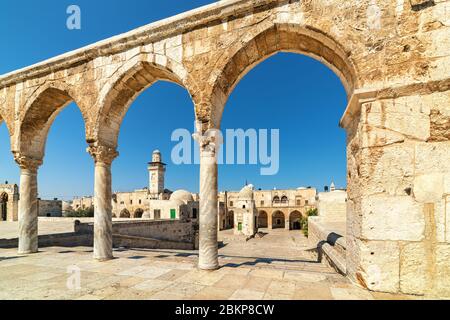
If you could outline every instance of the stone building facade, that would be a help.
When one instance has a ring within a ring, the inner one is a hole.
[[[117,218],[144,219],[161,220],[190,219],[194,221],[198,219],[199,206],[198,195],[193,194],[185,190],[178,190],[173,192],[165,188],[165,182],[166,164],[163,163],[161,154],[159,150],[155,150],[152,155],[152,161],[148,164],[149,182],[148,187],[128,192],[116,192],[112,194],[111,204],[112,208],[112,217]],[[73,210],[92,208],[94,207],[94,197],[73,198],[72,207]]]
[[[317,197],[317,201],[318,215],[328,220],[329,221],[346,222],[347,204],[347,194],[346,190],[338,190],[331,188],[329,192],[322,192],[318,193]]]
[[[56,199],[50,200],[46,200],[38,199],[38,215],[42,217],[62,217],[63,213],[63,201],[61,200]]]
[[[335,72],[342,82],[348,97],[348,105],[340,123],[347,133],[347,163],[348,181],[346,274],[352,281],[371,290],[425,295],[450,296],[450,214],[450,141],[449,2],[422,0],[351,1],[329,0],[306,1],[294,0],[229,0],[218,2],[120,35],[0,77],[0,121],[5,122],[10,135],[11,149],[21,170],[19,253],[37,252],[37,171],[43,162],[47,135],[56,115],[73,100],[79,108],[85,121],[86,137],[95,167],[96,228],[102,231],[94,233],[94,257],[99,260],[113,259],[112,241],[111,164],[118,155],[117,148],[120,125],[128,109],[139,94],[158,80],[172,81],[186,88],[193,100],[200,154],[200,189],[199,268],[210,270],[219,268],[217,249],[218,203],[217,147],[220,142],[214,134],[206,134],[209,129],[219,129],[228,98],[241,79],[260,62],[279,52],[292,52],[316,58]]]
[[[18,186],[14,184],[8,184],[6,181],[5,184],[0,184],[0,221],[18,221],[18,209],[19,193]]]
[[[239,192],[236,199],[236,203],[234,209],[234,235],[253,236],[258,230],[258,212],[256,208],[254,197],[254,191],[252,185],[247,185]]]
[[[8,184],[7,182],[4,184],[0,184],[0,221],[8,221],[10,222],[19,220],[19,187],[15,184]],[[38,198],[36,199],[38,214],[38,216],[47,217],[62,217],[62,205],[63,201],[57,199],[49,200],[43,200]]]
[[[290,230],[301,228],[300,222],[301,216],[305,217],[308,210],[316,207],[316,194],[317,192],[315,188],[297,188],[299,189],[265,190],[253,190],[255,207],[258,214],[257,227],[270,229],[283,228]],[[227,204],[222,206],[225,208],[226,214],[219,216],[219,221],[220,229],[228,229],[236,226],[230,222],[234,220],[234,215],[239,206],[239,192],[233,191],[223,192],[219,194],[219,203],[223,202]]]

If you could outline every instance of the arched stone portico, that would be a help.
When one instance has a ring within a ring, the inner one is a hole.
[[[137,95],[157,80],[173,81],[187,89],[193,101],[201,150],[200,189],[200,268],[217,269],[217,165],[215,161],[218,143],[213,136],[203,136],[210,129],[219,129],[226,102],[233,89],[251,68],[277,52],[286,51],[312,56],[331,68],[339,77],[348,94],[349,104],[340,124],[347,132],[348,203],[347,218],[347,273],[352,280],[372,290],[450,296],[449,269],[450,235],[448,226],[450,166],[448,159],[450,152],[450,80],[447,66],[450,60],[446,2],[435,2],[430,6],[416,6],[407,1],[333,1],[258,0],[254,1],[224,1],[125,34],[0,77],[0,120],[5,122],[11,136],[11,147],[21,171],[19,216],[20,230],[19,253],[37,252],[37,169],[43,163],[46,136],[55,117],[69,102],[74,101],[82,113],[86,128],[86,140],[95,163],[95,225],[94,256],[100,260],[112,258],[111,163],[117,155],[117,137],[124,114]],[[328,18],[337,12],[340,16],[332,21]],[[381,14],[367,17],[373,11]]]

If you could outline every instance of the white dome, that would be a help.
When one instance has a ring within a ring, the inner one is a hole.
[[[238,196],[239,200],[253,200],[253,185],[247,185],[239,192]]]
[[[178,190],[171,194],[170,199],[170,200],[175,201],[181,201],[186,204],[188,202],[194,201],[193,197],[191,193],[185,190]]]

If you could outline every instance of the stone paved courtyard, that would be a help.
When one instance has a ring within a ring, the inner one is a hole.
[[[247,242],[235,238],[230,231],[220,232],[221,247],[219,252],[221,269],[217,271],[200,271],[196,267],[198,257],[196,251],[158,250],[139,250],[115,249],[115,259],[107,262],[97,262],[92,259],[92,248],[83,247],[69,248],[54,247],[48,248],[41,248],[38,254],[26,256],[18,256],[15,249],[0,249],[0,299],[136,299],[140,300],[153,299],[220,299],[241,300],[281,299],[285,300],[326,299],[395,299],[404,297],[370,293],[353,285],[345,278],[326,265],[317,262],[315,253],[311,251],[304,236],[298,231],[273,230],[261,238],[254,239]],[[81,271],[80,289],[68,289],[67,283],[75,266]],[[64,230],[61,223],[56,228],[57,232]],[[4,223],[0,228],[8,228]],[[44,230],[51,229],[48,225]]]

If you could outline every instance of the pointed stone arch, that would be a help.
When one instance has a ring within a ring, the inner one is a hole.
[[[76,91],[64,83],[60,82],[51,82],[40,87],[29,96],[24,105],[23,112],[20,116],[20,126],[12,152],[23,154],[35,159],[41,159],[44,157],[45,149],[48,133],[57,115],[69,104],[74,102],[80,111],[85,125],[85,132],[88,132],[89,118],[82,104],[82,100],[77,98]]]
[[[116,148],[121,124],[128,110],[135,99],[144,91],[158,81],[167,81],[177,84],[187,90],[195,106],[199,91],[194,80],[187,72],[181,64],[165,56],[151,53],[142,53],[137,55],[128,61],[114,74],[112,78],[101,90],[99,96],[99,109],[95,123],[94,136],[94,141],[112,148]]]
[[[266,211],[262,210],[260,210],[258,216],[258,228],[268,228],[268,224],[269,220],[268,217],[268,213]]]
[[[290,230],[300,230],[301,228],[301,223],[302,215],[300,211],[296,210],[295,210],[291,212],[289,218]]]
[[[143,209],[139,208],[137,209],[136,209],[134,213],[134,217],[135,219],[139,219],[143,217],[144,211]]]
[[[272,229],[279,229],[283,228],[284,229],[286,225],[286,216],[284,212],[280,210],[275,210],[272,214]]]
[[[245,41],[239,42],[228,50],[217,62],[215,67],[218,71],[211,74],[209,81],[212,85],[210,94],[212,107],[210,117],[211,127],[219,127],[226,102],[240,80],[252,69],[257,65],[272,56],[280,52],[291,52],[309,56],[321,62],[331,69],[340,79],[349,97],[359,85],[357,69],[341,45],[329,36],[312,26],[293,24],[283,24],[275,23],[265,27],[262,31]]]

